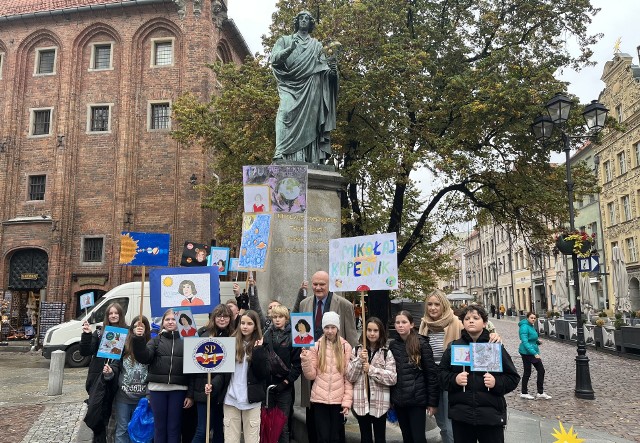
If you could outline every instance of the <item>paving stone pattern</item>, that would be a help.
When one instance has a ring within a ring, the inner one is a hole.
[[[52,442],[65,443],[74,442],[83,417],[86,411],[86,405],[82,402],[78,404],[73,403],[48,405],[22,440],[21,443],[48,443]]]

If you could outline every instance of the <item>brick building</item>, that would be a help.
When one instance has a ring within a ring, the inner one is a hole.
[[[217,61],[240,63],[251,53],[232,20],[227,19],[225,0],[6,0],[0,1],[0,292],[12,301],[10,310],[4,313],[11,320],[12,334],[36,318],[40,300],[66,303],[65,318],[77,315],[79,295],[91,291],[99,295],[119,284],[140,278],[138,269],[118,265],[120,231],[162,232],[171,234],[170,266],[177,266],[184,240],[208,242],[212,237],[212,212],[201,208],[201,193],[192,185],[207,181],[214,175],[200,146],[183,146],[171,138],[171,103],[188,91],[207,101],[217,88],[214,75],[204,64]]]

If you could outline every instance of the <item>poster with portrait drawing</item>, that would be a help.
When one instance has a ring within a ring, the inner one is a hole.
[[[208,266],[212,266],[217,268],[219,275],[227,275],[228,273],[230,249],[225,247],[211,247],[208,262]]]
[[[271,212],[271,188],[266,185],[246,185],[243,187],[244,195],[244,212],[251,213]]]
[[[464,366],[471,366],[471,351],[470,346],[466,345],[451,345],[451,365]]]
[[[88,292],[84,294],[80,295],[80,308],[82,309],[86,309],[94,305],[94,292],[92,291],[93,292]]]
[[[471,371],[486,372],[503,372],[502,359],[502,343],[471,343]]]
[[[209,313],[212,307],[220,303],[218,267],[194,267],[192,268],[165,268],[152,270],[149,277],[150,287],[150,303],[152,316],[161,316],[168,308],[179,307],[188,307],[193,314]]]
[[[254,200],[247,199],[246,190],[248,186],[262,185],[270,187],[270,212],[279,213],[305,213],[307,206],[307,195],[308,169],[306,165],[251,165],[249,166],[243,166],[243,184],[245,187],[245,212],[263,212],[253,210]],[[247,206],[247,202],[251,202],[251,211]],[[258,208],[261,203],[259,201]]]
[[[207,266],[207,258],[208,260],[210,246],[204,244],[187,241],[184,243],[180,265],[185,267],[200,266]]]
[[[249,272],[245,269],[241,268],[238,266],[239,262],[239,258],[230,258],[229,272]]]
[[[192,337],[197,335],[197,326],[192,312],[190,308],[186,307],[179,307],[174,309],[174,313],[176,320],[179,332],[181,337]]]
[[[120,360],[128,333],[128,329],[110,326],[106,326],[103,331],[97,354],[98,357],[116,360]]]
[[[311,347],[315,344],[314,337],[313,317],[313,313],[309,312],[305,312],[301,313],[290,313],[291,324],[292,346],[295,347]]]

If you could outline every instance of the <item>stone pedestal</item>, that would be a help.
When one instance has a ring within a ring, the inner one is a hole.
[[[272,221],[271,232],[271,242],[264,272],[256,272],[256,282],[262,308],[265,314],[269,301],[275,298],[290,309],[292,308],[299,288],[304,279],[309,280],[317,270],[328,270],[329,262],[329,239],[341,238],[341,219],[340,194],[345,182],[340,174],[332,171],[309,169],[308,178],[306,227],[307,237],[307,265],[305,273],[304,263],[305,214],[275,213]]]

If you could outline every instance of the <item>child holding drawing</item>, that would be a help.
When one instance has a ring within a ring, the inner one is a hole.
[[[347,367],[351,357],[352,346],[339,335],[340,317],[337,313],[330,311],[323,314],[322,321],[323,334],[312,349],[304,348],[301,353],[302,367],[303,373],[306,379],[313,381],[310,399],[313,406],[312,410],[314,414],[317,440],[319,443],[330,442],[338,442],[343,431],[344,425],[344,419],[348,414],[353,398],[353,386],[346,376]]]
[[[440,395],[437,376],[437,370],[428,338],[418,335],[414,329],[414,323],[412,315],[408,311],[402,310],[395,316],[395,328],[400,338],[391,342],[389,348],[396,362],[397,382],[391,389],[391,403],[397,415],[404,442],[413,443],[426,443],[425,433],[426,419],[425,410],[430,415],[434,415],[437,411],[438,403]]]
[[[390,406],[390,386],[395,385],[397,378],[395,359],[386,346],[387,340],[387,333],[381,320],[375,317],[367,319],[366,329],[367,347],[359,345],[352,356],[347,369],[347,379],[354,384],[353,405],[353,412],[359,424],[362,443],[373,443],[375,435],[376,443],[385,442],[387,412]]]
[[[444,352],[440,366],[440,381],[443,389],[449,392],[449,417],[452,421],[453,436],[456,443],[504,443],[504,427],[507,421],[506,402],[504,396],[516,388],[520,379],[511,358],[503,346],[501,346],[502,372],[469,372],[464,366],[451,364],[451,346]],[[460,339],[454,340],[451,344],[466,346],[472,343],[488,343],[490,333],[484,328],[489,316],[481,306],[472,305],[463,309],[460,315],[464,328]]]

